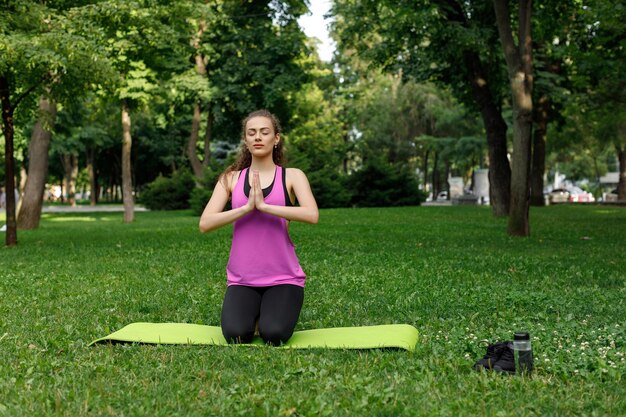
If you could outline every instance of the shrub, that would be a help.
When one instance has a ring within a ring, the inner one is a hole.
[[[189,208],[189,201],[192,190],[195,188],[195,181],[192,175],[187,171],[177,171],[170,178],[161,176],[146,186],[146,188],[140,195],[139,201],[151,210],[173,210]]]
[[[352,174],[349,178],[348,183],[353,193],[352,204],[363,207],[375,207],[417,205],[426,198],[418,188],[418,181],[408,168],[400,165],[394,166],[380,159],[372,158],[367,161],[360,170]]]
[[[320,208],[326,208],[349,207],[351,203],[352,195],[348,184],[346,176],[341,175],[335,171],[330,170],[323,170],[307,173],[311,187],[313,193],[317,203]]]
[[[189,201],[190,207],[194,215],[201,215],[206,205],[210,199],[214,188],[218,180],[220,175],[224,171],[225,167],[228,162],[222,164],[215,162],[213,162],[205,169],[203,178],[199,181],[201,186],[192,190]]]

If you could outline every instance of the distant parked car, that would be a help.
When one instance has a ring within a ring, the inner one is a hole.
[[[565,203],[569,202],[570,193],[565,189],[559,188],[557,188],[548,193],[548,200],[550,204]]]
[[[593,202],[596,200],[592,194],[585,191],[578,187],[571,187],[567,190],[569,193],[569,202]]]

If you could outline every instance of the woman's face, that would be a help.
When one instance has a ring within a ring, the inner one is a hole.
[[[252,117],[246,124],[244,141],[252,155],[260,157],[272,153],[273,148],[280,140],[279,134],[275,134],[273,125],[271,119],[264,117]]]

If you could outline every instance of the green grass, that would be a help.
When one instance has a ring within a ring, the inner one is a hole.
[[[143,416],[268,415],[407,415],[471,416],[478,415],[626,415],[626,209],[617,207],[587,206],[554,206],[531,210],[531,238],[506,237],[506,220],[492,218],[489,207],[456,207],[322,210],[319,225],[291,224],[291,235],[308,276],[305,303],[297,329],[409,322],[420,330],[420,341],[415,353],[393,350],[351,351],[282,351],[270,348],[184,346],[106,345],[87,347],[89,342],[135,321],[219,324],[231,230],[229,226],[205,236],[197,232],[197,220],[187,212],[137,213],[135,223],[124,225],[121,213],[44,214],[39,230],[18,232],[19,247],[1,250],[0,268],[0,416],[81,415]],[[506,340],[517,330],[531,331],[537,367],[532,379],[471,371],[472,363],[484,353],[480,340]]]

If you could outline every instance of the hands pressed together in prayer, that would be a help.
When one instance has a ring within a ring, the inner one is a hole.
[[[260,180],[259,171],[252,171],[253,175],[251,187],[249,196],[247,204],[245,206],[248,212],[252,211],[256,209],[262,212],[266,209],[267,205],[264,201],[263,193]]]

